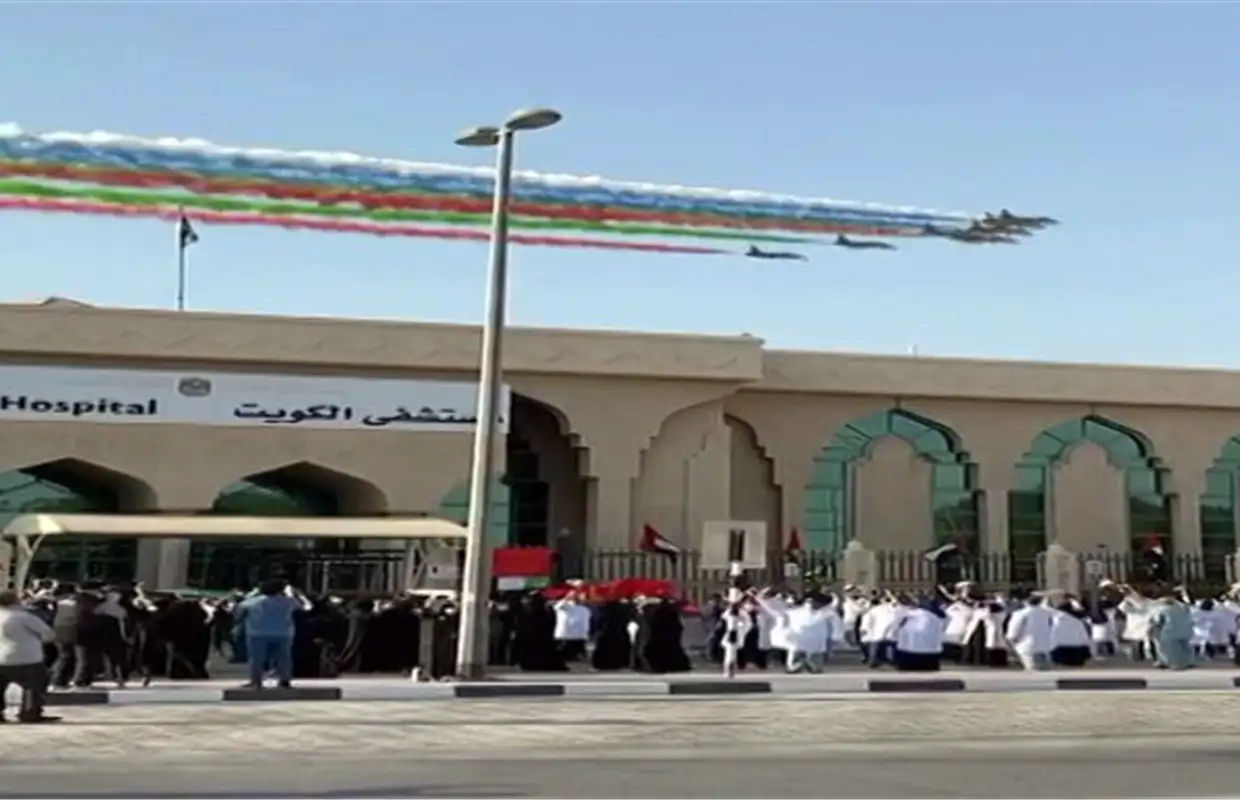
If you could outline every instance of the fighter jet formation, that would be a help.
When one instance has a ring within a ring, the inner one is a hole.
[[[945,227],[926,225],[923,229],[923,235],[944,238],[967,244],[1020,244],[1023,238],[1032,236],[1034,233],[1059,224],[1057,219],[1046,216],[1031,216],[1017,215],[1007,209],[1003,209],[997,214],[988,212],[965,228]]]
[[[927,224],[920,229],[923,237],[935,237],[970,245],[997,244],[1019,244],[1036,233],[1060,224],[1058,219],[1047,216],[1018,215],[1007,209],[1002,209],[997,213],[987,212],[971,221],[965,226]],[[898,249],[896,245],[879,239],[855,239],[841,233],[831,242],[832,246],[853,250],[878,250],[893,251]],[[809,256],[796,252],[763,250],[752,244],[744,255],[754,259],[807,261]]]

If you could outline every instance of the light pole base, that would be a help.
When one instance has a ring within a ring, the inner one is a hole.
[[[486,679],[487,675],[486,664],[471,664],[462,664],[457,671],[457,677],[463,681],[481,681]]]

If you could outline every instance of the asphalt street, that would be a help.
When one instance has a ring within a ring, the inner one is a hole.
[[[1240,755],[1240,694],[1199,692],[967,695],[923,697],[863,696],[845,699],[574,701],[478,701],[407,704],[346,703],[215,706],[140,706],[68,708],[62,725],[0,728],[0,798],[17,797],[477,797],[492,798],[555,797],[989,797],[1207,797],[1233,794]]]

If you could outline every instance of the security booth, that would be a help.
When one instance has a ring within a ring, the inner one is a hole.
[[[39,577],[40,555],[52,543],[70,538],[86,542],[125,538],[153,544],[162,540],[179,540],[152,548],[159,553],[151,575],[109,575],[114,580],[147,578],[147,589],[166,590],[188,586],[206,590],[248,588],[267,577],[284,577],[307,592],[321,594],[384,594],[405,591],[457,591],[467,531],[463,525],[447,520],[425,517],[348,518],[193,515],[53,514],[25,514],[14,517],[0,531],[0,584],[22,589]],[[193,557],[186,541],[204,544]],[[78,575],[77,580],[95,576]]]

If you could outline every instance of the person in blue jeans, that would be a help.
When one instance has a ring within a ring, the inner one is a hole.
[[[238,607],[238,623],[244,626],[249,674],[248,688],[263,689],[263,677],[269,665],[275,668],[279,688],[290,688],[292,675],[292,651],[294,635],[294,615],[304,607],[302,601],[288,592],[284,581],[272,580],[261,584],[258,594],[244,600]]]

